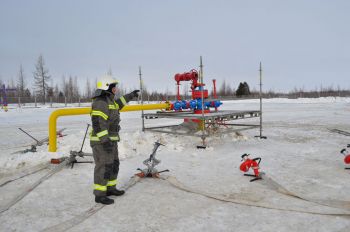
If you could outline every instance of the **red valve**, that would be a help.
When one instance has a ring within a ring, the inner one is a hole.
[[[261,160],[261,158],[256,158],[252,159],[248,158],[248,155],[246,154],[245,153],[242,157],[242,161],[244,161],[240,166],[240,170],[244,172],[248,172],[250,168],[252,168],[256,177],[259,177],[259,164]],[[258,159],[258,163],[257,161]]]
[[[346,164],[350,164],[350,154],[349,154],[345,156],[344,161]]]
[[[194,69],[193,68],[190,72],[186,72],[181,74],[176,74],[174,78],[177,83],[177,85],[179,85],[181,81],[192,81],[191,88],[193,90],[197,87],[199,86],[198,81],[198,72]]]

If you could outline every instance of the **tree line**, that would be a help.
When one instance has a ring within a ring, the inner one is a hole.
[[[32,102],[36,101],[41,102],[45,104],[50,101],[59,102],[64,102],[66,101],[70,103],[77,102],[84,97],[91,98],[92,94],[93,88],[88,78],[86,84],[86,90],[84,94],[82,94],[78,85],[78,81],[77,77],[70,76],[66,78],[64,75],[62,78],[62,82],[59,86],[58,82],[54,85],[42,55],[40,55],[37,60],[33,74],[33,83],[30,87],[26,79],[22,65],[19,66],[19,70],[17,74],[17,80],[11,79],[7,85],[0,80],[0,86],[5,86],[6,89],[10,89],[6,93],[9,103],[16,102],[16,98],[21,98],[22,103],[28,102]],[[14,88],[17,91],[13,91]]]
[[[48,102],[68,103],[85,102],[90,102],[94,92],[97,79],[93,81],[87,77],[84,90],[78,86],[78,77],[68,76],[69,77],[62,76],[61,83],[54,85],[42,55],[40,55],[37,60],[33,74],[33,82],[32,86],[28,86],[25,76],[24,70],[21,64],[17,74],[17,80],[11,80],[6,86],[0,78],[0,87],[4,85],[8,89],[14,89],[17,91],[7,91],[6,93],[9,103],[17,103],[19,97],[22,103],[38,101],[44,104]],[[282,97],[292,98],[307,97],[317,97],[340,96],[350,96],[350,91],[338,88],[340,87],[321,87],[311,91],[307,91],[302,88],[295,88],[288,93],[276,92],[272,90],[264,91],[261,96],[265,98]],[[228,83],[224,80],[217,89],[216,94],[219,98],[227,99],[244,98],[257,98],[261,94],[254,88],[251,90],[247,82],[240,82],[237,88],[232,87],[232,83]],[[172,91],[166,90],[162,92],[156,91],[148,91],[146,86],[143,86],[142,98],[146,101],[156,101],[175,100],[176,96]],[[188,86],[184,85],[182,92],[182,99],[191,99],[191,93]],[[123,95],[129,91],[120,83],[118,91],[119,95]],[[211,96],[215,96],[213,90],[210,91]],[[108,70],[107,74],[112,75],[112,71]]]

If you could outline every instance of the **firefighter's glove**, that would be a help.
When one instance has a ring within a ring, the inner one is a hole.
[[[113,150],[113,146],[114,146],[113,142],[109,139],[107,140],[106,141],[102,143],[104,151],[108,152],[106,153],[111,153]]]
[[[139,95],[140,90],[135,90],[131,92],[132,96],[135,98],[137,98]]]

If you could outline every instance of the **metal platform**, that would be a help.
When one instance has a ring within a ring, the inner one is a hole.
[[[202,137],[203,135],[206,137],[210,136],[213,128],[217,128],[221,127],[225,128],[219,133],[225,133],[236,132],[249,129],[257,128],[261,127],[261,124],[246,124],[230,123],[230,121],[235,120],[253,118],[260,117],[260,111],[256,110],[249,110],[241,111],[229,110],[227,111],[219,111],[203,114],[196,114],[192,111],[174,112],[160,111],[156,113],[147,113],[143,115],[145,119],[157,119],[168,118],[177,119],[200,120],[204,120],[206,125],[203,133],[197,133],[202,130],[192,130],[184,125],[184,123],[176,125],[169,125],[149,127],[144,127],[144,130],[148,130],[156,132],[172,134],[177,134],[187,136],[193,136]]]
[[[203,119],[207,120],[224,119],[231,120],[247,118],[258,117],[260,116],[260,111],[255,110],[241,111],[234,111],[230,110],[232,111],[218,111],[205,114],[202,117],[202,114],[194,114],[192,111],[188,112],[172,112],[160,111],[156,113],[147,113],[143,115],[146,119],[167,118],[171,118],[182,119],[186,118],[191,119]]]

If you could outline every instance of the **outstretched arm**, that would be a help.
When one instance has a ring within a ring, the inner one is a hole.
[[[118,105],[119,106],[119,110],[120,110],[130,101],[134,98],[138,97],[138,92],[141,90],[134,90],[134,91],[123,96],[119,98],[115,101]]]

